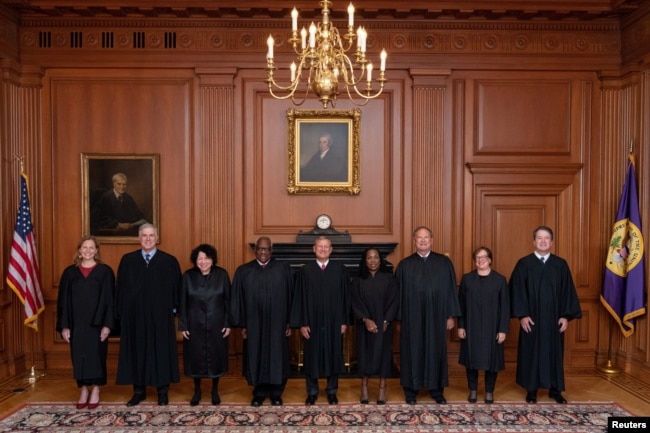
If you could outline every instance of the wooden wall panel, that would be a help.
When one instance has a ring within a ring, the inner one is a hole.
[[[452,184],[453,175],[452,153],[447,145],[450,135],[449,117],[450,95],[448,79],[450,70],[418,69],[410,71],[414,78],[413,91],[413,103],[412,138],[410,158],[404,176],[410,176],[409,182],[412,187],[409,196],[414,206],[404,210],[403,218],[404,240],[412,248],[412,231],[419,226],[428,226],[434,234],[432,247],[435,251],[448,254],[453,258],[458,244],[454,232],[448,229],[454,216],[451,212],[453,199],[451,192],[455,190]]]
[[[187,118],[201,129],[197,145],[189,147],[194,162],[192,172],[194,181],[190,191],[192,208],[196,210],[196,217],[189,222],[189,230],[194,239],[193,246],[206,242],[214,245],[220,253],[218,264],[232,273],[238,263],[235,251],[241,251],[236,234],[242,225],[237,219],[232,217],[232,210],[237,208],[236,165],[241,153],[237,151],[238,147],[234,140],[235,115],[234,106],[234,70],[200,70],[200,106],[197,118]]]
[[[556,81],[544,80],[477,80],[476,103],[476,124],[477,132],[476,153],[515,153],[519,155],[533,153],[537,155],[553,153],[566,154],[570,152],[569,146],[571,137],[571,82],[567,80]]]

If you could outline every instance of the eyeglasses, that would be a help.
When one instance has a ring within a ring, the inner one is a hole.
[[[489,257],[487,255],[483,255],[481,256],[476,256],[475,259],[476,261],[488,259]]]

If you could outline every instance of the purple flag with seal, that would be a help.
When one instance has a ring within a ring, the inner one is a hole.
[[[626,178],[611,236],[607,255],[601,302],[619,325],[624,336],[628,337],[634,333],[635,327],[635,318],[645,314],[645,286],[644,245],[638,203],[634,157],[630,154],[628,160]]]

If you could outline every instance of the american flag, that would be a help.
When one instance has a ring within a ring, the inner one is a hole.
[[[6,278],[7,283],[17,295],[24,306],[25,317],[24,324],[38,331],[38,315],[44,311],[44,302],[41,290],[40,276],[31,215],[28,189],[27,184],[28,180],[25,173],[21,173],[21,200],[17,215],[8,269],[8,274]]]

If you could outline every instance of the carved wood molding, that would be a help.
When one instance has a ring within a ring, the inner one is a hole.
[[[560,165],[552,163],[516,163],[508,164],[501,162],[495,162],[493,163],[467,163],[466,166],[472,174],[514,174],[518,175],[523,174],[540,174],[544,175],[555,174],[572,174],[577,173],[584,169],[584,164],[580,163],[564,163]]]
[[[427,25],[382,26],[378,23],[367,26],[369,33],[367,44],[369,50],[374,51],[385,47],[391,56],[405,54],[501,55],[518,56],[543,55],[574,58],[581,57],[620,58],[621,46],[621,33],[616,25],[577,26],[510,25]],[[116,50],[145,53],[181,53],[186,54],[211,52],[215,53],[249,54],[264,53],[269,32],[275,37],[277,54],[291,53],[292,49],[287,42],[289,31],[275,28],[211,23],[206,22],[204,27],[193,25],[189,27],[174,25],[155,27],[143,26],[135,21],[127,28],[123,25],[104,26],[90,25],[58,26],[23,27],[20,31],[19,40],[21,51],[33,54],[61,52],[83,52],[94,51],[114,55]]]

